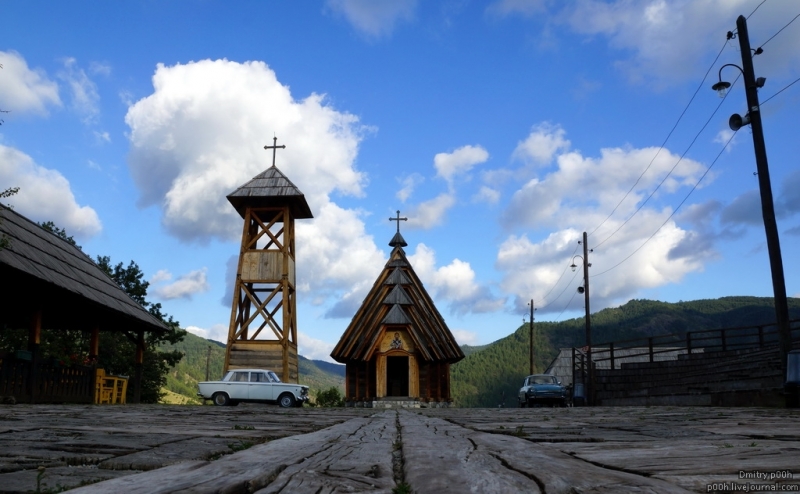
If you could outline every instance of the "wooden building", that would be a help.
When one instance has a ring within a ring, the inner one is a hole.
[[[224,370],[244,368],[264,368],[276,372],[284,382],[298,383],[299,369],[297,341],[295,243],[295,219],[314,218],[302,192],[275,166],[275,150],[286,146],[277,146],[275,137],[273,145],[264,148],[273,150],[273,165],[226,197],[244,220],[243,231],[234,290]]]
[[[28,345],[13,352],[0,353],[0,396],[14,396],[17,402],[76,402],[91,403],[95,396],[97,373],[93,365],[62,365],[42,359],[39,350],[43,330],[79,330],[89,334],[89,361],[98,356],[100,332],[121,332],[137,343],[137,352],[131,356],[135,363],[136,374],[133,378],[133,401],[138,402],[141,389],[141,374],[146,332],[168,332],[167,327],[128,295],[80,249],[10,209],[0,206],[0,238],[5,239],[6,246],[0,250],[0,277],[4,292],[0,299],[0,332],[28,328]]]
[[[450,365],[465,357],[407,258],[403,248],[407,245],[399,231],[399,215],[398,211],[398,231],[389,245],[393,247],[389,260],[331,354],[333,359],[346,365],[346,401],[349,406],[381,407],[400,402],[404,406],[447,406],[451,403],[450,384]]]

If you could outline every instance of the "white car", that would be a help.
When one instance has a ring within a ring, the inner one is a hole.
[[[216,406],[237,405],[241,402],[276,403],[280,406],[286,408],[295,406],[300,408],[309,398],[309,386],[296,384],[282,383],[279,378],[273,371],[260,369],[238,369],[229,371],[220,381],[208,381],[198,383],[198,395],[204,399],[212,400]]]

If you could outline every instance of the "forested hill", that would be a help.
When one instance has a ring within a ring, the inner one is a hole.
[[[723,297],[725,298],[673,303],[644,300],[633,300],[620,307],[603,310],[592,315],[592,340],[595,345],[607,342],[673,333],[684,334],[690,331],[767,324],[775,322],[775,312],[772,298],[745,297]],[[452,394],[458,407],[495,407],[505,401],[505,406],[516,406],[516,394],[529,369],[529,325],[524,324],[508,336],[482,347],[471,347],[466,358],[451,368]],[[543,372],[561,348],[580,346],[585,344],[585,321],[583,317],[555,323],[535,322],[535,372]],[[790,319],[800,319],[800,299],[789,298]]]

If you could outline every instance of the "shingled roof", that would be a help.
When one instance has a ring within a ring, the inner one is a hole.
[[[89,329],[96,323],[104,330],[123,330],[168,331],[167,327],[128,295],[80,249],[10,209],[0,206],[0,235],[9,239],[9,245],[0,251],[0,278],[5,288],[3,298],[4,308],[0,314],[0,326],[24,328],[29,326],[32,312],[38,308],[43,310],[42,327],[46,329]]]
[[[229,201],[244,219],[246,207],[281,207],[288,203],[291,211],[295,219],[303,219],[314,218],[303,194],[278,168],[273,165],[227,196]]]
[[[430,361],[456,362],[464,358],[463,353],[405,255],[404,251],[398,242],[394,248],[387,263],[335,348],[331,354],[332,358],[341,363],[357,360],[366,361],[370,359],[385,326],[390,325],[406,325],[408,332],[423,360]]]

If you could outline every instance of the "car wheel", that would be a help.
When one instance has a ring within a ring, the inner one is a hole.
[[[279,406],[283,408],[292,408],[295,404],[295,400],[293,396],[289,393],[284,393],[279,397],[278,402]]]
[[[228,395],[224,393],[218,392],[220,393],[216,393],[212,396],[212,400],[215,406],[225,406],[229,404],[230,402]]]
[[[525,408],[527,404],[524,400],[523,401],[519,401],[519,407],[521,408]]]

